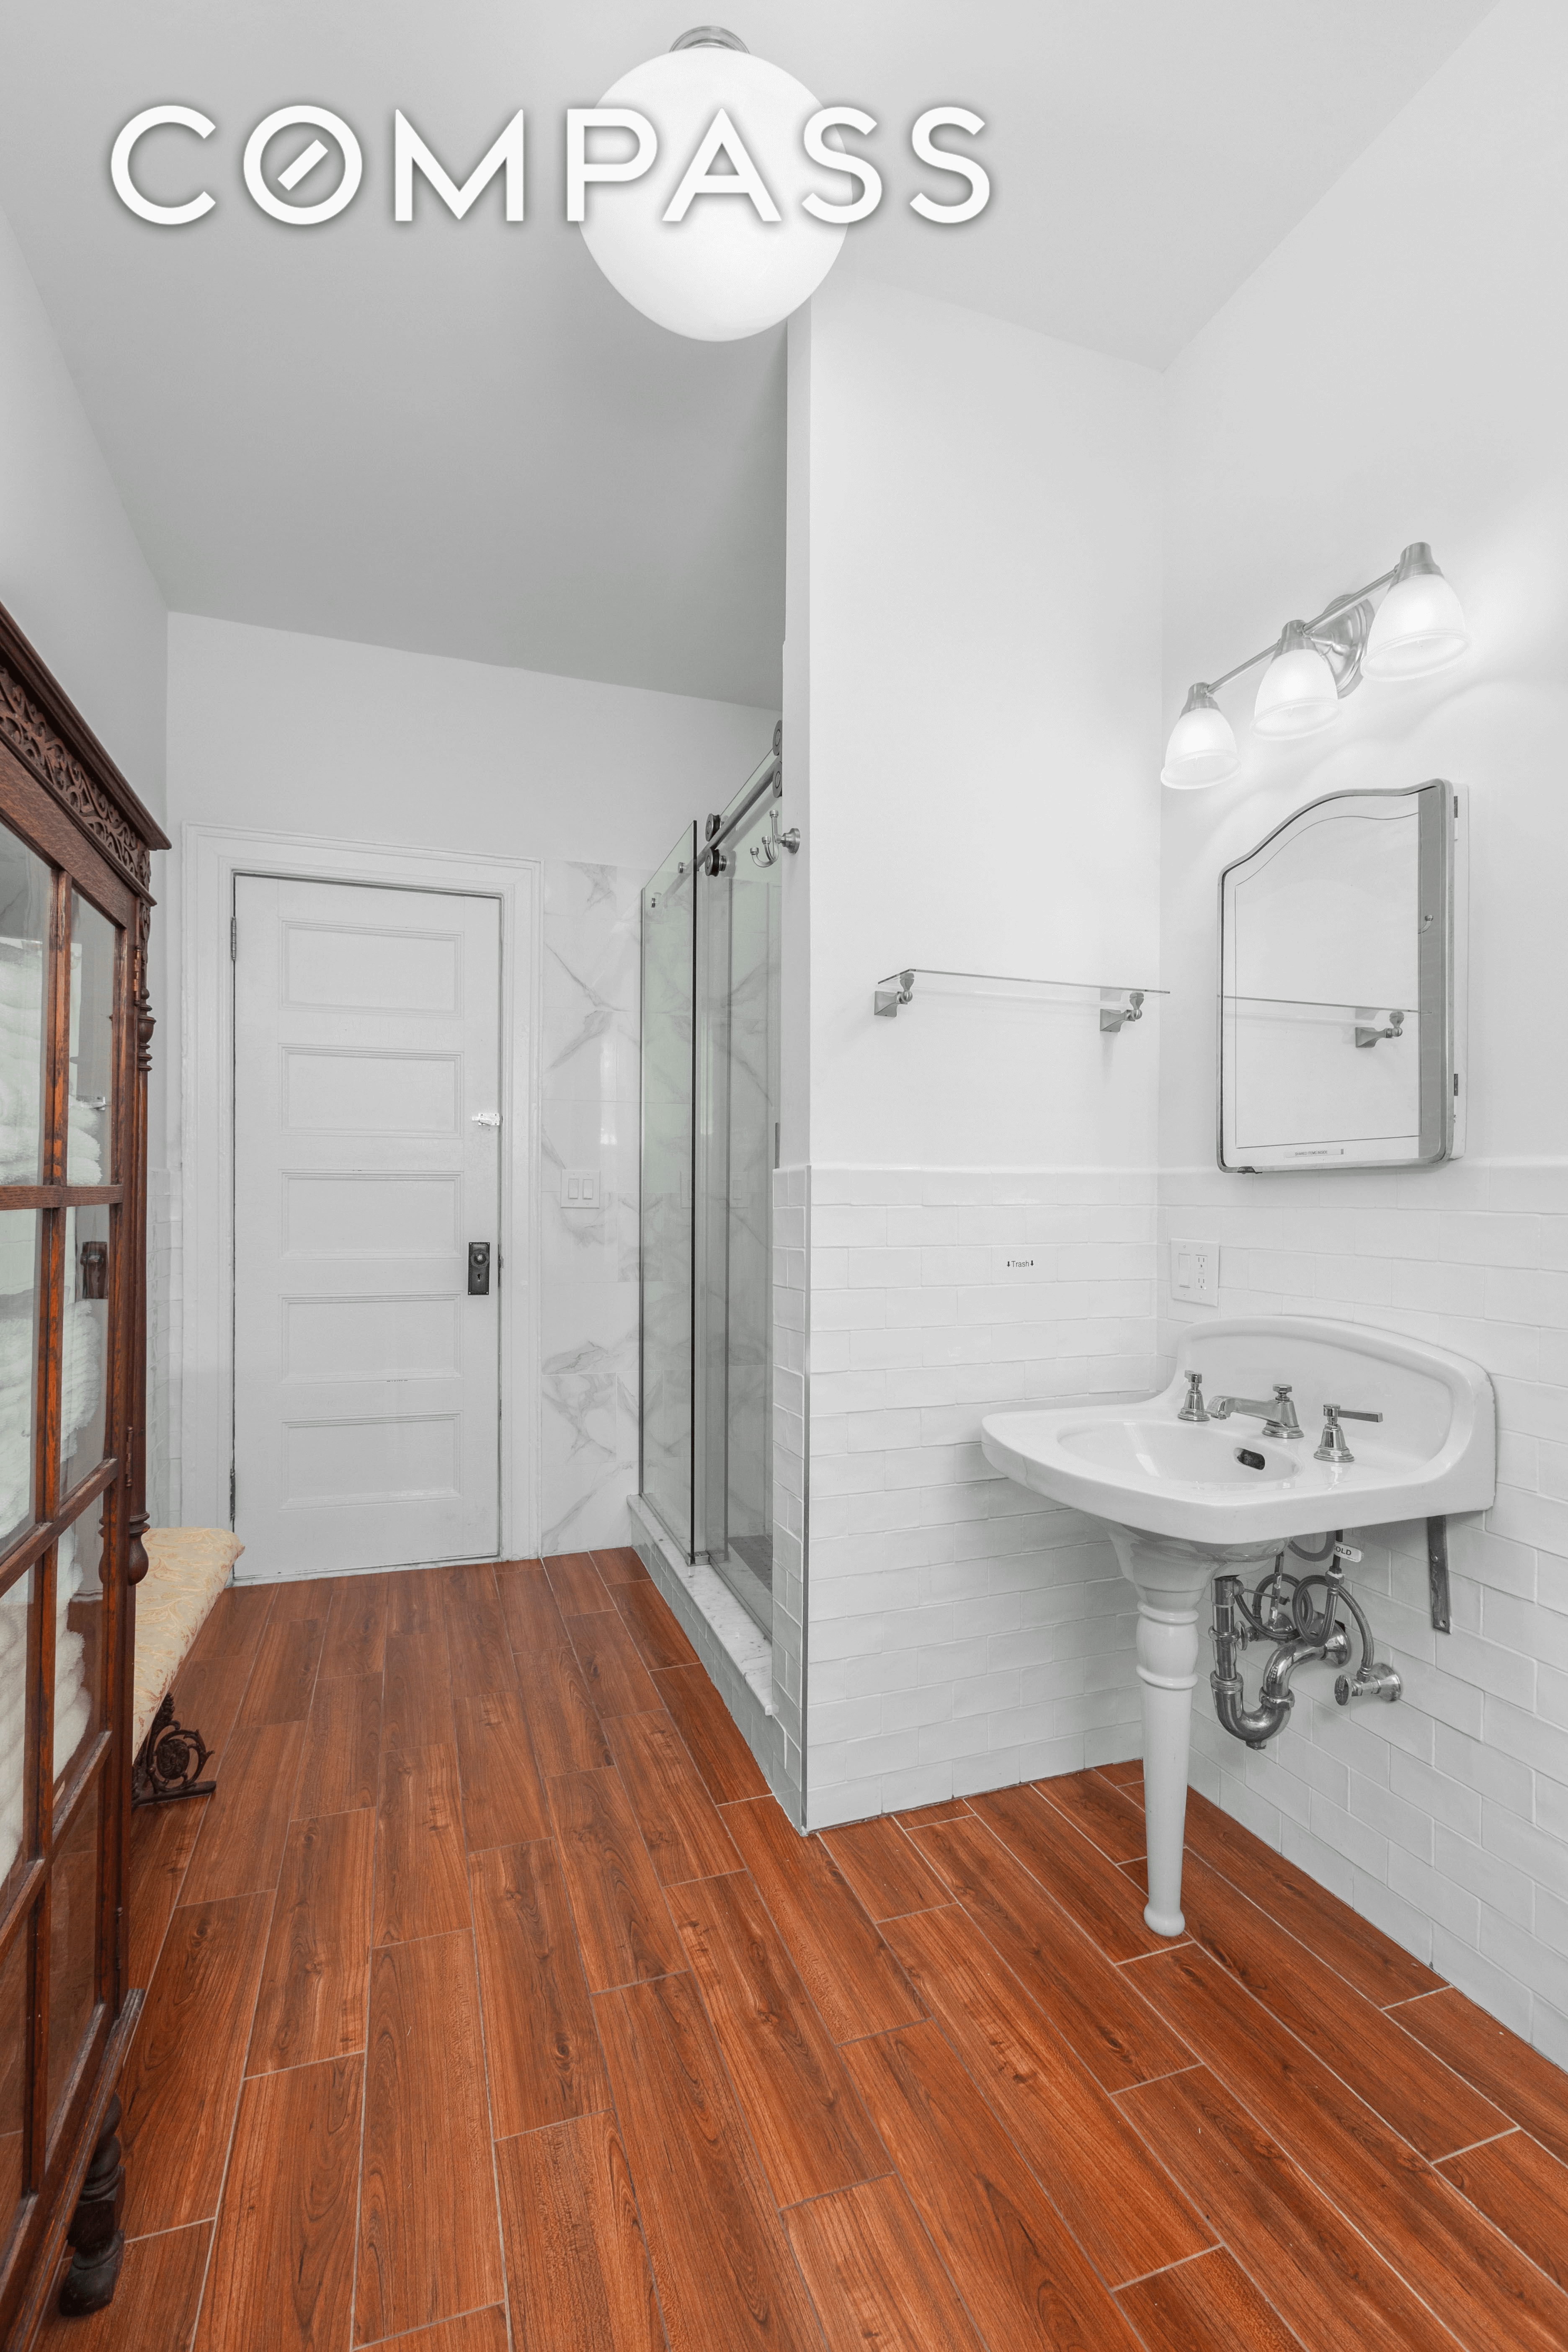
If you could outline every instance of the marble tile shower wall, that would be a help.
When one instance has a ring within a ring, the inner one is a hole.
[[[1568,1167],[1462,1161],[1426,1171],[1312,1178],[1238,1178],[1207,1171],[1167,1172],[1160,1181],[1161,1236],[1218,1242],[1221,1314],[1277,1311],[1341,1318],[1418,1335],[1468,1355],[1492,1373],[1500,1412],[1498,1500],[1488,1513],[1450,1522],[1453,1633],[1440,1635],[1430,1626],[1424,1526],[1416,1524],[1355,1537],[1365,1557],[1352,1574],[1381,1643],[1405,1678],[1402,1702],[1337,1709],[1326,1669],[1303,1671],[1291,1728],[1254,1755],[1219,1731],[1198,1687],[1194,1783],[1556,2061],[1568,2065]],[[1164,1314],[1192,1319],[1213,1310],[1165,1307]]]
[[[544,871],[541,1181],[542,1538],[547,1554],[629,1541],[626,1499],[637,1484],[637,1408],[639,1047],[639,908],[645,876],[626,868],[549,861]],[[585,1167],[600,1172],[600,1202],[587,1209],[567,1206],[563,1196],[563,1171]]]
[[[993,1472],[980,1453],[979,1421],[987,1410],[1087,1394],[1146,1392],[1154,1381],[1155,1173],[815,1169],[803,1197],[809,1246],[809,1644],[807,1814],[813,1827],[1138,1754],[1141,1744],[1131,1594],[1107,1538],[1083,1516],[1047,1504]],[[781,1370],[780,1428],[789,1412]]]

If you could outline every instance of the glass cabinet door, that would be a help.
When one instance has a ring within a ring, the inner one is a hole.
[[[115,1562],[125,1559],[124,1399],[116,1373],[134,1286],[116,1280],[123,1208],[121,1101],[131,1028],[126,929],[88,895],[89,886],[132,909],[128,893],[61,871],[0,823],[0,2263],[15,2236],[35,2193],[49,2190],[65,2126],[82,2110],[78,2094],[108,2032],[119,1885],[111,1825],[121,1798],[110,1731],[117,1639]],[[84,875],[100,864],[84,848]]]

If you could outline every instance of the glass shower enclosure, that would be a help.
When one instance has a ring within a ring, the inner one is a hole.
[[[688,1561],[707,1560],[766,1632],[772,1625],[772,1173],[776,1159],[779,1050],[779,735],[773,748],[724,812],[686,828],[644,891],[642,908],[642,1111],[640,1226],[640,1493]]]

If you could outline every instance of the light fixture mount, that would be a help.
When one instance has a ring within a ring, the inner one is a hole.
[[[721,47],[750,55],[747,45],[739,36],[726,28],[714,26],[701,26],[689,29],[671,43],[671,53],[700,47]]]
[[[1342,700],[1362,683],[1363,653],[1373,618],[1373,607],[1370,597],[1362,593],[1349,604],[1338,599],[1342,608],[1329,607],[1331,616],[1326,623],[1308,627],[1310,640],[1324,654],[1333,673],[1337,692]]]

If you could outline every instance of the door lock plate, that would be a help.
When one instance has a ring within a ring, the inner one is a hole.
[[[491,1245],[487,1242],[473,1242],[468,1245],[468,1291],[469,1296],[489,1296],[490,1287],[490,1265]]]

